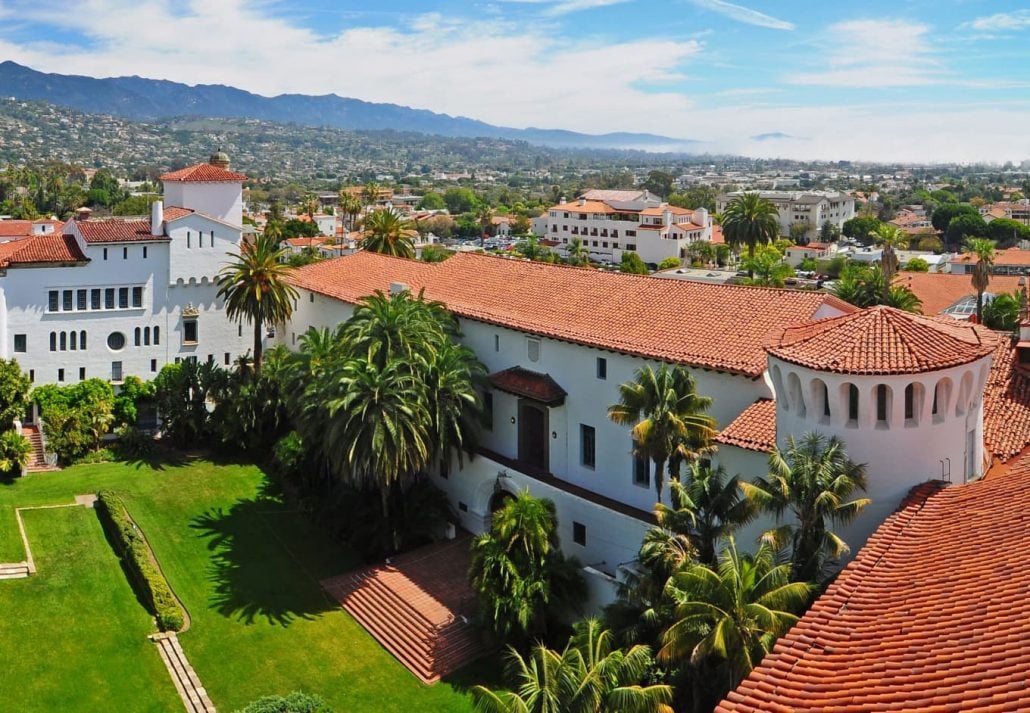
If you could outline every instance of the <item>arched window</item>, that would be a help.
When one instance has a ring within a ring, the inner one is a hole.
[[[67,351],[67,332],[60,332],[60,351]]]
[[[792,408],[796,409],[797,413],[800,418],[805,418],[807,409],[804,401],[800,379],[796,373],[790,372],[787,377],[787,381],[788,397]]]
[[[905,389],[904,396],[905,400],[904,407],[904,418],[907,420],[913,420],[916,418],[915,411],[915,384],[908,384]]]
[[[141,337],[142,331],[141,333],[141,328],[137,327],[134,330],[134,346],[138,347],[141,346],[142,341]]]
[[[73,330],[70,334],[70,350],[74,351],[77,350],[77,333]]]
[[[57,351],[57,332],[51,332],[49,336],[50,351],[54,352]]]
[[[812,380],[809,387],[814,414],[815,412],[818,416],[819,423],[828,423],[830,419],[830,409],[828,388],[825,382],[818,378]]]
[[[87,346],[87,341],[86,330],[81,330],[79,337],[79,344],[80,350],[86,350]]]
[[[143,330],[143,343],[146,347],[150,345],[151,333],[150,327],[145,327]]]
[[[888,387],[883,384],[876,385],[876,406],[877,422],[882,425],[886,425],[889,421],[890,401],[889,397],[890,393]]]
[[[853,384],[846,384],[847,392],[848,416],[849,421],[857,423],[859,416],[859,392],[858,387]]]
[[[153,345],[160,345],[160,336],[159,327],[155,326],[153,329]]]

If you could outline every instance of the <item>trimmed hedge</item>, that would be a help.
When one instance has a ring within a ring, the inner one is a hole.
[[[131,519],[121,499],[111,491],[99,491],[96,509],[105,528],[132,575],[133,582],[156,620],[160,631],[180,631],[184,624],[184,614],[164,576],[156,566],[152,553],[142,534]]]
[[[248,705],[236,713],[334,713],[320,696],[299,692],[294,692],[285,697],[275,696],[264,697]]]

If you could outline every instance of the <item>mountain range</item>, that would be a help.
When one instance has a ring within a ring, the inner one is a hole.
[[[266,97],[225,85],[189,85],[170,81],[131,77],[101,78],[40,72],[12,61],[0,62],[0,95],[17,99],[43,101],[89,113],[103,113],[138,121],[157,120],[181,117],[241,118],[354,130],[391,130],[454,137],[478,137],[512,139],[550,147],[637,150],[687,153],[698,152],[699,142],[643,133],[620,132],[597,135],[554,129],[501,127],[465,117],[457,117],[389,103],[374,103],[332,94],[319,96],[288,94]]]

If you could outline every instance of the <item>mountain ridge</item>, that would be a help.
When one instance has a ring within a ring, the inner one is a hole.
[[[608,148],[671,152],[689,152],[698,150],[699,142],[644,133],[618,132],[596,135],[558,129],[527,128],[521,129],[493,125],[479,120],[386,103],[377,103],[331,94],[320,95],[286,94],[266,97],[234,87],[218,84],[189,85],[177,82],[132,76],[105,78],[41,72],[7,59],[0,63],[0,94],[21,100],[44,101],[90,113],[105,113],[136,121],[159,120],[182,117],[248,118],[318,127],[328,127],[353,130],[377,130],[388,129],[449,137],[514,139],[549,147]]]

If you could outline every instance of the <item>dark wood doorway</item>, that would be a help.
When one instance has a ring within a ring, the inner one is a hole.
[[[518,458],[520,462],[544,472],[548,472],[549,462],[549,446],[548,431],[549,423],[547,407],[537,402],[522,399],[519,403]]]

